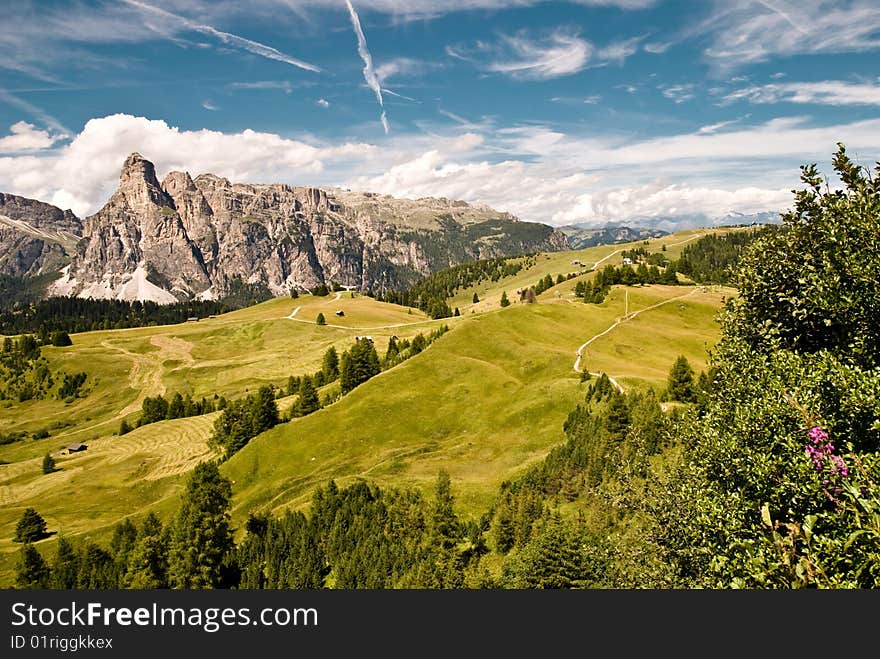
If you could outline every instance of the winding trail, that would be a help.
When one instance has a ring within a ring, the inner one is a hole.
[[[363,326],[359,327],[355,326],[347,326],[327,323],[323,326],[334,328],[356,331],[389,329],[401,327],[431,323],[436,322],[435,318],[407,323],[390,324],[378,326]],[[302,306],[297,306],[290,314],[283,317],[286,319],[309,324],[314,324],[314,321],[302,319],[296,317],[297,313],[301,310]],[[343,294],[337,293],[337,300]]]
[[[643,312],[651,310],[672,302],[686,298],[696,293],[699,289],[695,287],[691,291],[685,294],[667,299],[626,315],[617,319],[612,325],[589,339],[578,348],[576,354],[576,359],[573,365],[573,370],[578,373],[582,373],[580,367],[583,356],[583,352],[586,347],[596,340],[607,334],[621,324],[636,317]],[[623,387],[615,380],[609,376],[609,379],[612,383],[620,392],[624,391]],[[599,375],[592,372],[591,375]]]
[[[432,323],[436,323],[437,319],[426,319],[426,320],[404,323],[390,324],[378,326],[347,326],[327,323],[323,326],[334,328],[355,331],[388,329]],[[283,318],[297,322],[312,324],[316,323],[313,321],[293,317],[299,307],[294,312]]]

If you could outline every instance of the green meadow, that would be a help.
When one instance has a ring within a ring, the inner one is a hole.
[[[220,468],[233,482],[233,520],[240,528],[249,513],[307,507],[314,487],[334,478],[340,485],[363,478],[381,484],[431,489],[440,469],[450,473],[460,515],[476,518],[490,506],[500,484],[522,472],[563,440],[562,425],[569,411],[581,400],[586,386],[574,368],[578,347],[602,333],[585,348],[581,368],[610,374],[625,387],[652,387],[659,392],[675,358],[683,353],[697,371],[705,367],[709,349],[718,336],[717,311],[736,290],[688,286],[615,287],[602,305],[586,304],[573,296],[574,278],[541,294],[534,305],[520,303],[516,292],[546,276],[579,272],[588,279],[590,265],[620,264],[620,251],[643,243],[537,255],[536,264],[512,277],[459,291],[449,304],[460,308],[462,316],[433,321],[419,311],[344,292],[323,297],[279,298],[238,311],[185,324],[76,334],[69,348],[42,348],[53,370],[87,373],[85,398],[0,403],[0,433],[49,431],[47,439],[26,439],[0,447],[0,585],[9,587],[18,546],[10,540],[23,509],[34,506],[57,534],[38,543],[45,555],[59,534],[106,540],[117,522],[155,511],[166,518],[176,507],[185,474],[200,461],[217,456],[208,444],[216,414],[159,422],[118,437],[120,421],[136,422],[144,396],[183,394],[236,399],[267,383],[283,388],[289,376],[316,372],[329,345],[343,352],[360,336],[371,335],[381,356],[391,337],[409,338],[446,324],[451,329],[423,352],[377,376],[322,410],[280,425],[254,439]],[[647,249],[677,256],[684,245],[711,230],[688,231],[648,241]],[[74,442],[86,443],[87,451],[57,458],[57,472],[42,474],[41,457]],[[498,303],[505,290],[513,303],[503,310]],[[327,319],[324,327],[314,323],[319,312]],[[294,399],[283,398],[278,405],[286,410]],[[471,303],[475,291],[482,301]]]

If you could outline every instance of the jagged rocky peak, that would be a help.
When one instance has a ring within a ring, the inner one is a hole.
[[[55,286],[57,293],[125,299],[152,299],[163,303],[192,297],[211,298],[235,294],[245,284],[275,295],[336,283],[370,291],[404,287],[440,268],[469,260],[567,248],[562,234],[547,225],[526,222],[489,208],[446,199],[397,199],[390,196],[278,183],[254,184],[235,182],[206,172],[193,177],[186,171],[171,171],[159,184],[153,164],[139,153],[131,153],[122,164],[119,188],[102,208],[86,220],[84,230],[63,280]]]
[[[128,156],[123,165],[120,176],[120,187],[118,192],[124,195],[129,204],[134,207],[143,207],[152,204],[162,206],[170,206],[167,195],[163,191],[157,179],[153,163],[146,159],[140,154],[136,152]]]

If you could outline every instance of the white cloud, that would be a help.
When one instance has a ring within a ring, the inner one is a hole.
[[[325,109],[330,107],[330,102],[323,98],[319,98],[316,102],[317,105]]]
[[[531,79],[544,80],[577,73],[585,67],[594,51],[593,45],[575,34],[562,29],[558,29],[545,38],[536,40],[530,39],[523,33],[511,36],[507,35],[503,36],[500,46],[502,56],[486,65],[488,70],[506,74],[516,79]]]
[[[831,80],[832,81],[786,83],[770,84],[745,88],[727,94],[722,100],[727,103],[743,100],[758,104],[770,104],[783,102],[807,104],[839,105],[880,105],[880,85],[851,83]]]
[[[568,27],[559,27],[541,36],[532,36],[524,29],[512,35],[502,34],[496,43],[478,41],[471,45],[447,45],[446,52],[449,56],[464,61],[470,62],[487,71],[504,74],[516,80],[546,80],[571,75],[587,68],[603,66],[613,63],[622,65],[627,58],[638,52],[638,46],[643,36],[614,42],[599,48],[581,37],[578,32]]]
[[[50,135],[47,131],[39,130],[32,124],[20,121],[10,126],[10,135],[0,138],[0,154],[36,151],[49,148],[64,137],[60,135]]]
[[[552,166],[536,165],[520,161],[462,163],[450,161],[437,151],[430,151],[410,161],[392,167],[388,172],[376,177],[356,177],[348,181],[347,187],[374,191],[401,197],[442,196],[487,204],[497,209],[511,212],[523,219],[542,221],[557,225],[581,222],[600,224],[608,222],[645,221],[651,218],[686,216],[692,222],[694,217],[717,218],[732,212],[750,213],[787,208],[791,203],[790,188],[772,189],[749,186],[731,189],[692,186],[684,184],[654,182],[640,186],[620,187],[602,191],[584,192],[597,186],[602,178],[599,174],[575,173],[560,176]]]
[[[737,123],[737,120],[729,120],[703,126],[698,130],[698,134],[702,135],[715,133],[724,128],[730,125]]]
[[[643,49],[647,52],[653,54],[662,54],[666,52],[670,47],[674,45],[672,42],[652,42],[644,44]]]
[[[383,87],[390,82],[390,78],[407,77],[415,77],[420,76],[432,70],[439,68],[442,64],[406,57],[397,57],[383,63],[375,68],[375,74],[378,81]]]
[[[661,90],[664,97],[674,101],[677,105],[694,99],[696,96],[694,92],[695,86],[694,84],[678,84],[680,85],[664,86],[660,87]]]
[[[212,111],[219,111],[221,108],[208,99],[207,99],[202,102],[202,107],[207,110]]]
[[[186,131],[169,125],[163,121],[118,114],[89,121],[71,142],[43,156],[0,157],[0,190],[42,200],[71,209],[80,216],[94,212],[105,202],[116,186],[121,166],[128,154],[136,150],[155,163],[160,176],[172,170],[187,170],[193,175],[210,172],[238,181],[269,182],[298,182],[307,174],[321,172],[328,161],[353,162],[369,157],[375,148],[366,144],[345,143],[332,146],[316,146],[274,134],[256,132],[250,129],[231,134],[208,130]]]
[[[749,214],[768,211],[779,211],[791,206],[792,196],[790,189],[769,189],[757,187],[743,187],[730,190],[659,182],[655,182],[641,186],[618,188],[594,194],[582,194],[572,208],[554,215],[553,220],[556,224],[583,222],[601,224],[608,222],[624,222],[636,220],[643,223],[647,220],[680,216],[712,219],[721,218],[731,213]]]
[[[769,60],[772,56],[819,53],[869,52],[880,48],[880,15],[876,0],[845,0],[834,2],[827,0],[716,0],[717,10],[699,29],[711,32],[714,41],[705,54],[723,66],[731,67]]]
[[[638,52],[640,42],[642,41],[643,37],[635,37],[630,39],[614,42],[598,50],[597,55],[600,60],[622,64],[629,57]]]
[[[871,162],[880,151],[880,119],[825,126],[811,126],[805,118],[792,117],[734,129],[725,121],[690,132],[649,139],[620,134],[569,134],[552,127],[529,125],[498,127],[491,120],[475,126],[467,118],[447,113],[467,123],[430,125],[424,133],[391,136],[380,146],[355,143],[324,144],[247,130],[232,134],[206,130],[188,131],[141,117],[114,115],[89,121],[72,142],[31,154],[0,156],[0,189],[73,209],[80,216],[96,211],[116,187],[120,165],[131,151],[138,151],[155,163],[160,177],[172,169],[189,171],[193,175],[209,171],[239,182],[283,182],[293,184],[336,185],[408,197],[439,196],[487,204],[528,220],[552,223],[624,221],[671,216],[674,222],[693,223],[696,216],[718,217],[730,212],[780,211],[792,204],[790,189],[798,186],[799,164],[828,161],[837,141],[843,141],[853,156]]]

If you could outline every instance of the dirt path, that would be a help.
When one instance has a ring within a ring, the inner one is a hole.
[[[594,341],[604,336],[621,324],[636,317],[642,313],[690,296],[697,292],[698,288],[694,287],[690,292],[682,295],[667,299],[639,310],[617,319],[612,325],[589,339],[578,348],[576,354],[576,359],[573,366],[573,370],[578,373],[581,373],[581,364],[584,349]],[[609,376],[609,379],[616,388],[623,393],[623,387],[615,380]],[[600,375],[593,373],[591,372],[592,375]]]
[[[327,323],[323,326],[334,328],[355,331],[391,329],[401,327],[431,323],[437,322],[433,318],[424,320],[407,323],[390,324],[378,326],[347,326]],[[310,324],[315,324],[315,321],[306,320],[295,317],[302,307],[298,306],[288,315],[282,318],[298,322]]]

